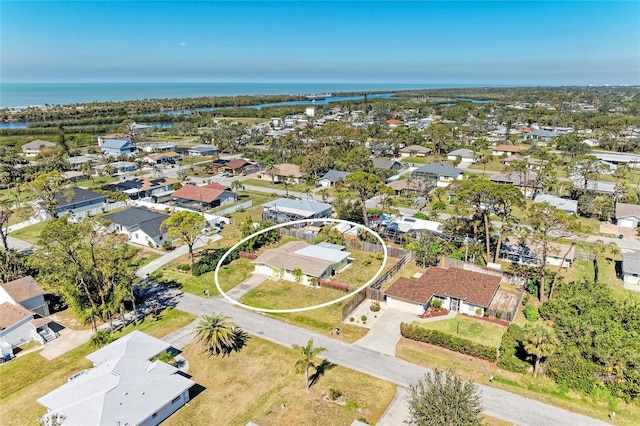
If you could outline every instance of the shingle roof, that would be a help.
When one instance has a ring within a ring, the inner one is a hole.
[[[501,277],[455,268],[429,267],[421,277],[416,280],[404,278],[399,278],[385,291],[387,295],[418,303],[425,303],[434,295],[443,297],[449,296],[461,299],[470,304],[483,307],[488,307],[499,287],[501,281]]]
[[[219,150],[216,146],[208,145],[198,145],[192,147],[188,149],[188,151],[192,151],[202,153],[202,152],[219,151]]]
[[[227,167],[233,170],[235,170],[245,166],[249,162],[243,159],[234,159],[225,164],[224,167]]]
[[[174,192],[173,195],[174,198],[180,198],[188,200],[199,201],[206,203],[210,203],[217,199],[221,195],[225,192],[225,189],[206,187],[207,186],[185,185]]]
[[[429,164],[422,166],[415,170],[413,173],[419,173],[432,174],[438,176],[450,177],[454,178],[462,174],[462,170],[446,164],[438,162],[434,162]]]
[[[15,302],[19,303],[41,295],[44,295],[45,293],[41,286],[30,276],[27,276],[16,280],[14,280],[2,285],[2,287]]]
[[[103,141],[101,147],[109,149],[121,149],[126,146],[128,145],[132,145],[133,144],[129,141],[131,140],[123,139],[108,139]]]
[[[576,200],[572,200],[559,197],[548,194],[537,194],[534,200],[534,203],[547,203],[556,208],[560,210],[566,211],[577,212],[577,207],[578,203]]]
[[[278,171],[278,175],[281,176],[291,176],[297,178],[303,177],[302,176],[300,166],[292,164],[284,163],[283,164],[277,165]]]
[[[521,145],[506,145],[502,144],[492,148],[493,151],[510,152],[517,153],[524,152],[530,149],[530,147],[529,146]]]
[[[447,156],[459,156],[463,158],[474,158],[473,151],[469,149],[459,149],[448,153]]]
[[[19,305],[14,305],[8,302],[0,304],[0,331],[4,330],[22,321],[26,318],[32,318],[34,314],[23,307]]]
[[[635,217],[640,218],[640,205],[623,203],[619,202],[620,203],[616,203],[616,218]]]
[[[640,275],[640,253],[636,252],[632,252],[628,253],[622,253],[623,258],[622,267],[623,273],[630,273]]]
[[[516,186],[523,186],[523,182],[525,179],[525,175],[518,172],[503,172],[492,176],[490,179],[492,182],[505,183],[510,183]],[[533,184],[538,175],[534,172],[528,172],[527,176],[529,180],[525,184],[529,185]]]
[[[172,185],[179,182],[179,180],[172,178],[162,177],[160,178],[136,178],[118,182],[115,185],[118,187],[123,187],[129,189],[139,189],[143,191],[149,190],[155,188],[163,187],[167,185]]]
[[[372,161],[374,168],[383,169],[390,169],[396,165],[397,161],[392,159],[378,158],[373,158]]]
[[[194,385],[194,382],[178,374],[176,368],[160,361],[150,362],[149,358],[171,346],[137,330],[88,356],[87,359],[93,360],[97,354],[102,354],[99,365],[81,374],[49,393],[39,398],[38,402],[47,407],[51,413],[57,413],[65,416],[64,424],[75,425],[102,424],[109,425],[140,424]]]
[[[349,175],[349,172],[340,171],[336,170],[330,170],[320,179],[325,179],[331,181],[329,182],[335,183],[343,179],[348,175]]]
[[[49,141],[41,140],[38,139],[27,143],[23,145],[22,146],[23,149],[27,149],[34,150],[39,149],[43,147],[54,147],[57,145],[54,143]]]
[[[269,249],[252,261],[255,264],[266,264],[274,268],[291,270],[300,269],[305,275],[319,277],[332,265],[339,262],[348,257],[350,253],[331,249],[324,247],[313,246],[303,241],[291,241],[275,249]]]
[[[160,230],[162,222],[168,218],[169,216],[165,214],[154,212],[143,207],[136,207],[124,210],[120,212],[104,216],[104,219],[128,228],[137,225],[144,232],[151,237],[155,237],[163,234]]]
[[[58,205],[59,209],[67,206],[89,201],[101,199],[105,199],[106,201],[107,196],[106,195],[78,187],[70,187],[71,195],[70,199],[66,190],[62,193],[57,195]]]
[[[420,145],[411,145],[405,147],[401,149],[400,150],[401,153],[413,153],[411,152],[422,153],[427,154],[431,152],[431,149]]]

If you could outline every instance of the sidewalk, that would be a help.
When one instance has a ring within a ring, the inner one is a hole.
[[[248,292],[257,287],[265,281],[271,277],[260,274],[252,274],[251,276],[239,284],[229,291],[227,293],[228,296],[237,301]]]

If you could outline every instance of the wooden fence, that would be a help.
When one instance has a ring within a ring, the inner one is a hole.
[[[493,318],[511,323],[515,320],[518,310],[522,302],[523,297],[525,293],[525,288],[524,286],[520,288],[519,293],[517,298],[517,302],[514,306],[510,311],[499,310],[485,309],[485,315],[489,317],[489,318]],[[498,317],[498,312],[501,312],[499,319]]]
[[[213,214],[220,216],[224,216],[235,212],[241,210],[246,209],[252,206],[253,203],[252,200],[248,200],[248,201],[228,207],[224,209],[214,211]]]

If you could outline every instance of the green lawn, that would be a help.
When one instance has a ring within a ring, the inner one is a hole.
[[[270,180],[254,179],[249,179],[242,182],[246,185],[261,187],[267,188],[275,190],[288,190],[291,195],[297,196],[301,196],[301,192],[307,189],[313,189],[313,186],[305,184],[289,184],[287,189],[283,183],[276,182],[275,184],[272,184]],[[302,194],[304,199],[306,195]]]
[[[12,237],[29,242],[33,244],[36,244],[41,233],[47,225],[48,221],[43,221],[12,232],[10,234]]]
[[[506,327],[500,325],[487,322],[479,319],[475,319],[462,316],[457,316],[456,318],[428,323],[417,322],[413,322],[412,325],[428,329],[440,331],[445,333],[463,338],[481,344],[487,345],[498,348],[501,342],[502,336],[506,330]]]
[[[336,299],[346,294],[337,290],[322,288],[313,288],[293,282],[281,280],[279,281],[267,281],[246,294],[240,299],[241,303],[252,306],[270,309],[285,309],[306,307]],[[342,323],[342,308],[347,301],[343,301],[324,308],[294,313],[280,314],[268,314],[282,320],[317,332],[329,334],[336,327],[341,328],[341,332],[338,338],[343,341],[352,342],[364,336],[367,330],[359,327]]]
[[[219,295],[215,284],[213,271],[197,276],[193,276],[186,272],[181,271],[176,267],[181,264],[187,264],[179,260],[162,268],[159,273],[155,274],[155,280],[159,283],[174,288],[179,288],[184,291],[200,296],[203,295],[204,290],[208,290],[211,297]],[[236,260],[220,269],[219,276],[220,285],[224,291],[228,291],[244,280],[249,277],[254,268],[249,259],[240,258]],[[183,260],[188,262],[188,258]]]
[[[0,367],[0,373],[4,379],[0,388],[0,409],[3,425],[37,425],[37,419],[46,413],[46,409],[35,400],[66,382],[68,377],[86,368],[91,368],[92,364],[83,357],[96,350],[90,343],[86,343],[73,350],[51,361],[44,358],[36,351],[17,358]],[[171,309],[167,309],[160,314],[159,320],[153,321],[146,319],[136,326],[132,325],[115,334],[117,338],[121,337],[136,329],[157,337],[162,337],[189,324],[195,319],[194,315]]]

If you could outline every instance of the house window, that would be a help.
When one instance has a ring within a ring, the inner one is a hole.
[[[155,419],[158,415],[158,413],[154,413],[152,416],[152,418],[154,418]]]
[[[172,405],[176,403],[180,400],[182,395],[180,395],[178,396],[171,401],[171,403]]]

